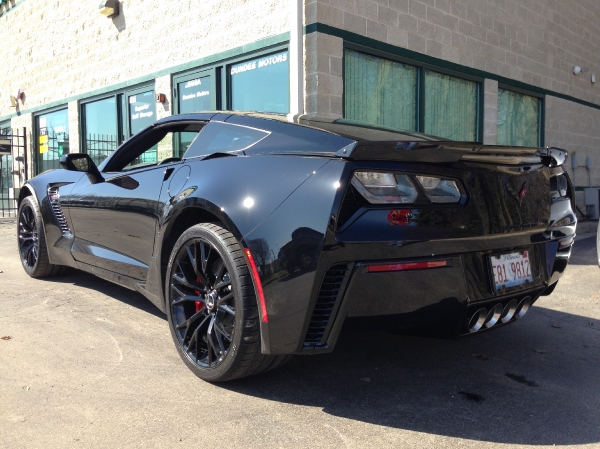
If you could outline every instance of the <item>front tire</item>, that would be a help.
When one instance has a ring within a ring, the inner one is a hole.
[[[19,207],[18,214],[18,227],[17,231],[18,239],[18,246],[21,262],[24,269],[28,275],[34,278],[38,278],[56,275],[62,273],[63,267],[60,265],[51,264],[49,260],[42,217],[37,204],[35,200],[30,196],[23,199]]]
[[[167,272],[165,293],[170,330],[179,354],[188,367],[200,378],[214,382],[231,380],[258,373],[278,366],[287,360],[287,356],[266,356],[260,353],[260,331],[259,314],[253,283],[240,245],[231,233],[218,224],[198,224],[185,231],[176,242],[170,257]]]

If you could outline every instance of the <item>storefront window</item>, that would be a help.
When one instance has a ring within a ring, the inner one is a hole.
[[[347,49],[345,56],[345,118],[362,122],[400,129],[417,130],[417,68],[412,66]]]
[[[89,154],[98,165],[109,155],[125,140],[155,122],[156,118],[154,91],[143,87],[113,93],[107,97],[86,102],[81,105],[81,111],[84,128],[83,151]],[[169,157],[173,151],[169,148]],[[153,158],[156,162],[156,153]]]
[[[394,61],[392,54],[389,59],[360,52],[350,48],[345,50],[344,59],[344,118],[352,120],[386,127],[426,133],[446,139],[474,141],[479,140],[480,128],[478,124],[480,103],[479,99],[480,83],[430,70],[426,67]]]
[[[36,116],[36,136],[35,140],[36,148],[36,175],[50,169],[59,168],[59,160],[62,155],[69,153],[68,110],[64,109]]]
[[[511,146],[540,146],[540,139],[539,122],[541,101],[539,98],[503,89],[498,89],[498,113],[497,144]]]
[[[477,141],[477,116],[478,94],[478,83],[428,70],[425,70],[424,133],[453,140],[468,141]]]
[[[284,51],[250,60],[229,66],[229,71],[231,82],[231,109],[236,110],[283,113],[289,113],[289,73],[288,52]]]
[[[83,105],[83,111],[85,123],[85,130],[84,151],[90,155],[97,165],[101,162],[113,151],[117,148],[119,143],[118,132],[117,98],[113,95],[112,97],[88,103]]]

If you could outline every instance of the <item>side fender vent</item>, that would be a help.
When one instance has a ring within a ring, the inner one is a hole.
[[[47,192],[50,204],[56,220],[59,226],[64,237],[72,238],[72,235],[64,214],[60,205],[59,200],[60,196],[58,187],[50,187]]]
[[[331,324],[331,320],[338,308],[347,282],[349,271],[347,264],[340,264],[332,266],[328,269],[324,277],[304,342],[304,347],[311,347],[324,345],[328,335]]]

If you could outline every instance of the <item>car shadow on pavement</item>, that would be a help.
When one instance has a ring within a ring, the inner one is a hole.
[[[63,275],[39,279],[42,281],[69,284],[102,293],[130,306],[148,313],[159,318],[166,320],[166,315],[140,293],[99,278],[86,272],[74,269],[70,269]]]
[[[271,372],[219,385],[238,393],[275,401],[322,408],[323,413],[377,425],[479,441],[512,444],[551,445],[599,443],[600,377],[600,323],[597,319],[591,326],[588,318],[537,307],[519,322],[493,332],[459,340],[440,340],[393,335],[383,332],[342,334],[334,352],[328,355],[297,356],[286,365]]]
[[[323,413],[383,426],[478,441],[525,445],[567,445],[600,443],[600,389],[600,320],[545,308],[543,296],[523,319],[502,328],[459,340],[445,340],[402,336],[383,332],[342,334],[334,351],[329,355],[297,356],[278,370],[220,385],[233,391],[270,400],[321,408]],[[595,238],[576,241],[571,261],[578,265],[596,265]]]

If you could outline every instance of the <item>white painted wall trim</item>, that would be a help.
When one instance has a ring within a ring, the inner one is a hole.
[[[303,42],[303,20],[304,0],[290,0],[290,5],[291,23],[289,48],[290,88],[290,115],[304,114],[304,93]]]

